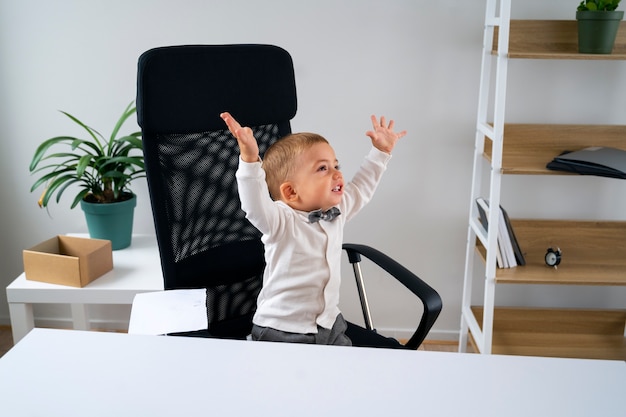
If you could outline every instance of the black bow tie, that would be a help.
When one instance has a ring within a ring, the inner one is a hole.
[[[321,220],[329,221],[333,221],[335,218],[341,214],[340,210],[336,207],[333,207],[326,211],[318,210],[309,213],[308,218],[310,223],[315,223]]]

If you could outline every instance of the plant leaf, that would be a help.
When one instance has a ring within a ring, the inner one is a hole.
[[[136,108],[131,106],[133,106],[133,101],[131,101],[129,105],[126,108],[123,113],[118,120],[111,134],[109,142],[113,142],[115,139],[121,127],[130,116],[136,112]]]
[[[74,169],[69,167],[62,169],[58,169],[45,175],[37,180],[33,185],[30,190],[31,192],[33,191],[41,185],[49,181],[53,181],[54,179],[55,178],[62,174],[74,171]]]
[[[79,178],[83,176],[87,167],[91,165],[93,160],[93,156],[89,154],[81,157],[78,164],[76,168],[76,176]]]
[[[89,189],[84,189],[80,191],[74,199],[71,205],[71,207],[72,209],[76,207],[81,200],[89,193]]]
[[[69,174],[64,176],[56,177],[49,185],[44,194],[43,202],[42,206],[47,206],[49,200],[58,188],[67,182],[71,182],[73,183],[79,181],[75,179],[74,175]],[[67,187],[63,187],[61,192]]]
[[[75,137],[63,136],[57,136],[49,139],[41,143],[36,150],[30,165],[29,168],[32,172],[44,156],[47,150],[52,146],[58,143],[68,142],[69,147],[76,139]]]
[[[104,141],[104,137],[98,132],[94,129],[86,125],[81,121],[72,115],[64,111],[60,111],[76,123],[85,129],[88,133],[94,140],[97,145],[103,150],[103,146],[101,140]]]

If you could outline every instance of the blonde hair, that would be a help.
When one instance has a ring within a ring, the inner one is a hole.
[[[281,200],[280,188],[281,184],[288,180],[292,174],[296,165],[297,157],[317,143],[329,143],[326,139],[318,134],[304,132],[306,133],[296,133],[288,135],[278,140],[267,149],[263,158],[263,168],[266,174],[266,180],[271,197],[275,200]]]

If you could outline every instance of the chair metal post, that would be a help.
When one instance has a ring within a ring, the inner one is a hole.
[[[361,304],[366,329],[370,330],[374,330],[373,324],[370,311],[364,284],[361,267],[359,262],[355,262],[352,264],[355,276],[357,288]]]

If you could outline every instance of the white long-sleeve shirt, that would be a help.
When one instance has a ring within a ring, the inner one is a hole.
[[[372,197],[391,156],[372,147],[361,166],[351,181],[344,186],[344,194],[339,207],[341,214],[333,222],[323,221],[310,224],[307,212],[295,210],[282,201],[273,201],[269,194],[261,162],[247,163],[240,159],[239,166],[236,176],[242,208],[250,222],[261,232],[264,245],[266,266],[263,279],[263,286],[257,301],[257,310],[253,320],[256,325],[294,333],[317,333],[317,325],[330,329],[340,312],[338,305],[339,301],[341,258],[344,226]]]

